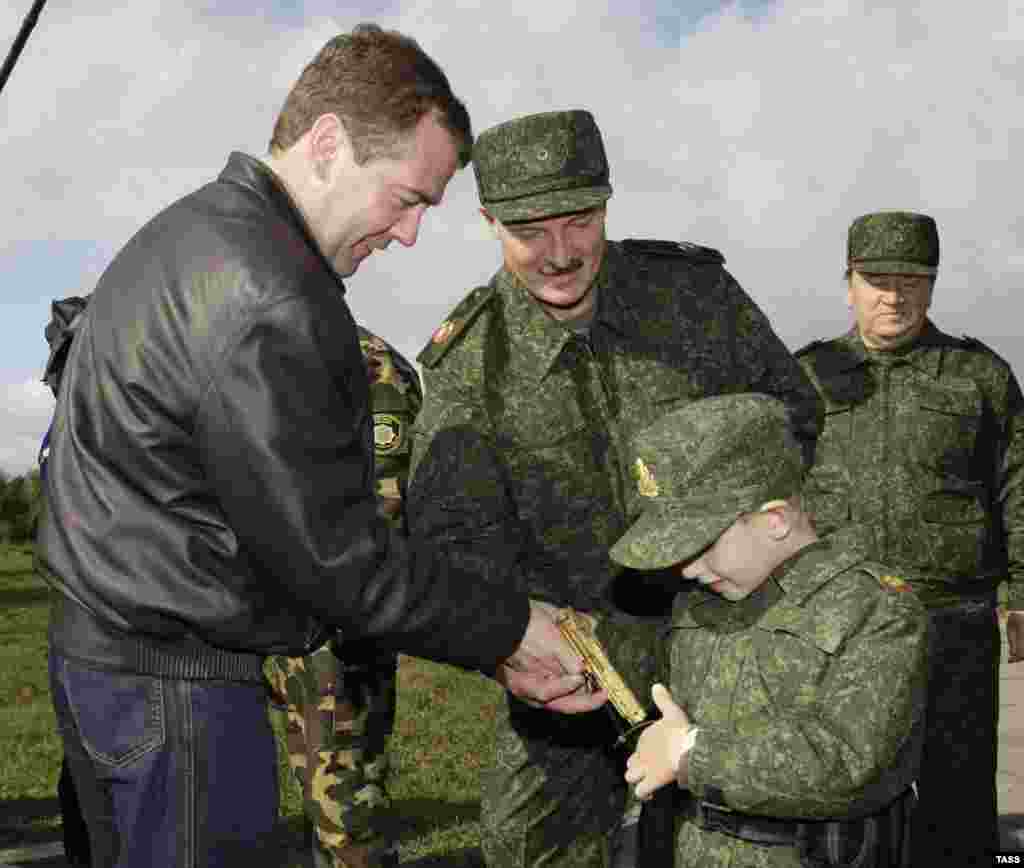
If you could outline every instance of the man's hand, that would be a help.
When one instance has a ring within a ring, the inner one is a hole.
[[[602,691],[591,692],[582,672],[583,663],[555,626],[556,607],[531,599],[530,604],[530,618],[525,635],[513,656],[498,667],[495,678],[519,698],[531,705],[565,713],[578,713],[594,710],[607,702],[607,695]]]
[[[1024,610],[1008,610],[1006,620],[1006,624],[1008,644],[1008,662],[1015,663],[1024,660]]]
[[[637,797],[643,801],[649,800],[656,790],[667,784],[678,781],[685,784],[685,775],[680,776],[680,763],[692,745],[692,739],[688,738],[692,727],[686,714],[673,700],[669,691],[662,684],[655,684],[652,689],[652,699],[663,717],[645,729],[640,736],[635,750],[627,760],[625,779],[629,784],[636,784],[635,791]]]

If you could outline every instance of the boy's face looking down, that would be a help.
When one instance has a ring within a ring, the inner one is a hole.
[[[679,564],[678,569],[684,578],[697,581],[710,590],[733,602],[746,598],[764,583],[778,565],[786,559],[790,552],[786,542],[794,528],[794,521],[801,514],[785,501],[770,501],[756,512],[743,514],[718,537],[714,543],[692,560]]]

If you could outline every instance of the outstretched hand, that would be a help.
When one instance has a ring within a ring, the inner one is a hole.
[[[680,762],[690,745],[687,737],[692,727],[685,711],[675,703],[669,691],[662,684],[655,684],[652,689],[652,699],[663,717],[646,728],[640,736],[635,750],[627,760],[625,779],[627,783],[634,784],[636,796],[643,801],[650,799],[654,792],[665,785],[679,780],[680,784],[686,783],[680,777]]]
[[[495,678],[517,697],[530,705],[564,713],[579,713],[594,710],[608,701],[605,691],[592,691],[583,674],[583,662],[563,637],[555,623],[557,608],[546,603],[530,600],[530,619],[523,639],[515,653],[498,667]]]

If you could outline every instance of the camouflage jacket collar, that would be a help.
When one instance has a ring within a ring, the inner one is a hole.
[[[837,341],[845,351],[835,357],[833,367],[835,373],[843,372],[863,365],[900,363],[909,365],[937,379],[940,373],[942,357],[946,349],[957,344],[956,339],[940,331],[930,320],[926,319],[924,327],[916,340],[908,348],[890,352],[874,352],[867,350],[855,326]]]
[[[505,326],[509,342],[510,360],[509,368],[521,376],[538,381],[544,378],[567,343],[575,337],[572,331],[547,315],[539,303],[534,300],[523,283],[512,273],[503,268],[496,276],[495,285],[504,300],[505,316]]]
[[[535,301],[521,281],[503,267],[494,278],[494,285],[503,298],[506,312],[505,324],[513,357],[512,366],[521,376],[540,381],[547,375],[567,343],[576,336],[573,331],[547,315],[539,303]],[[628,272],[625,267],[623,255],[614,242],[609,242],[602,265],[595,279],[598,309],[590,330],[606,327],[620,334],[628,334],[636,330],[635,317],[625,302],[622,291],[628,284]]]
[[[788,599],[798,606],[838,573],[867,557],[874,543],[874,535],[870,527],[865,525],[850,525],[801,550],[777,569],[774,577],[784,590]]]
[[[599,276],[600,294],[598,301],[598,312],[595,322],[607,327],[621,335],[626,335],[639,332],[641,325],[637,312],[629,303],[635,295],[630,290],[632,282],[637,276],[634,268],[629,266],[620,244],[616,242],[608,242],[605,256]]]
[[[846,625],[840,624],[842,614],[833,614],[831,619],[820,619],[813,610],[802,605],[820,588],[838,575],[866,559],[874,538],[869,527],[851,526],[803,549],[781,566],[756,592],[739,602],[730,602],[709,591],[698,591],[687,596],[687,607],[681,618],[674,618],[675,627],[701,626],[720,632],[733,632],[755,626],[762,630],[787,632],[803,637],[827,653],[834,653],[841,643]]]

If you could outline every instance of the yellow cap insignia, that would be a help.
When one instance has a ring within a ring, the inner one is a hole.
[[[659,488],[653,474],[646,464],[638,457],[634,464],[634,474],[638,481],[638,491],[641,496],[653,498],[658,496],[659,492]]]
[[[434,344],[443,344],[450,338],[455,330],[455,323],[450,320],[445,320],[434,332],[431,339]]]
[[[905,580],[900,577],[895,575],[888,574],[880,577],[879,581],[881,585],[892,590],[900,592],[911,591],[911,586]]]

